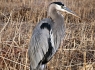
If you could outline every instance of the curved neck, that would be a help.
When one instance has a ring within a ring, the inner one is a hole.
[[[50,5],[48,11],[48,17],[52,18],[53,21],[55,21],[59,19],[57,18],[62,19],[63,19],[62,15],[59,13],[60,12],[56,10],[56,6],[54,5]]]

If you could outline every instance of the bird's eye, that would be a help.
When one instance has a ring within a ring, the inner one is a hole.
[[[61,8],[64,8],[64,6],[61,6]]]

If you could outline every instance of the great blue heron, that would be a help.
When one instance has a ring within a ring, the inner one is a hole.
[[[67,12],[68,13],[77,16],[73,13],[75,12],[73,12],[63,4],[60,2],[53,2],[49,5],[48,14],[49,18],[46,18],[42,20],[38,23],[34,29],[30,42],[29,50],[28,51],[30,62],[30,70],[44,70],[45,68],[46,63],[51,59],[58,49],[64,37],[65,33],[64,23],[64,19],[60,12],[59,11]]]

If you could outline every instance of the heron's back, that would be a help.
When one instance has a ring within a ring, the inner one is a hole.
[[[54,50],[54,44],[52,47],[51,38],[52,25],[51,27],[52,20],[48,18],[47,18],[45,19],[44,19],[37,24],[33,31],[32,37],[31,37],[29,49],[28,54],[29,54],[30,64],[33,70],[34,69],[35,69],[39,66],[41,65],[39,64],[45,64],[50,60]]]

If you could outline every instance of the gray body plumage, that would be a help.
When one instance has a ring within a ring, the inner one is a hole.
[[[58,12],[60,11],[57,11],[59,6],[57,5],[63,6],[65,5],[60,2],[54,2],[50,4],[49,7],[48,12],[48,16],[51,18],[46,18],[42,20],[38,23],[34,29],[30,42],[29,48],[28,52],[30,61],[30,70],[44,70],[45,68],[46,63],[51,59],[58,49],[64,37],[65,33],[64,23],[64,19],[63,16]]]

